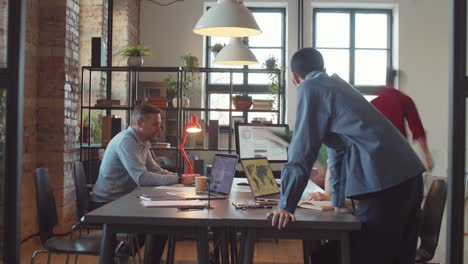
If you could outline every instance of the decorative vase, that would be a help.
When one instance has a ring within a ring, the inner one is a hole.
[[[181,103],[181,107],[185,108],[189,106],[189,99],[187,97],[183,96],[182,99]],[[174,108],[177,108],[178,100],[178,98],[176,97],[172,100],[172,104]]]
[[[138,67],[142,66],[142,65],[144,61],[143,57],[139,56],[130,56],[129,58],[128,56],[127,62],[128,66],[133,67]]]

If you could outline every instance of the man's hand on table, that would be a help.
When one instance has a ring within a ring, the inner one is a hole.
[[[287,211],[283,209],[277,209],[267,214],[267,219],[271,219],[272,221],[272,227],[277,227],[279,231],[280,230],[284,228],[288,225],[288,223],[292,221],[293,223],[295,220],[295,216]]]

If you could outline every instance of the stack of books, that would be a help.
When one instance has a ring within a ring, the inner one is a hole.
[[[270,110],[272,109],[273,101],[271,100],[266,100],[256,99],[253,101],[253,105],[252,109],[255,110]]]
[[[267,118],[261,117],[254,117],[251,122],[253,124],[272,124],[272,120],[267,120]]]
[[[153,143],[151,144],[152,148],[161,149],[166,148],[170,148],[171,146],[171,144],[166,142],[155,142],[157,143]]]
[[[167,98],[163,97],[146,97],[144,100],[145,103],[150,105],[157,106],[155,107],[166,109],[168,105]]]
[[[116,106],[120,105],[120,100],[116,99],[97,99],[96,102],[95,107],[105,107]]]

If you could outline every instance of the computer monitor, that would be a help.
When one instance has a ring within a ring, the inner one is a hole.
[[[236,123],[235,128],[236,151],[240,159],[251,158],[266,158],[271,162],[287,162],[287,146],[283,144],[279,144],[271,140],[271,131],[275,134],[284,136],[288,134],[289,128],[287,124],[262,124],[240,123]]]

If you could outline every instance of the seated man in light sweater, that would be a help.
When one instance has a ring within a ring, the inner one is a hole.
[[[161,168],[153,158],[150,152],[150,145],[149,140],[155,138],[160,131],[161,125],[161,111],[156,107],[149,105],[140,105],[135,107],[131,115],[131,126],[114,137],[107,146],[100,168],[98,178],[93,188],[92,201],[91,207],[94,209],[104,205],[129,193],[138,186],[149,186],[172,185],[179,182],[178,174],[170,172]],[[146,250],[153,252],[157,256],[145,256],[145,263],[149,263],[150,259],[160,258],[165,241],[162,237],[151,236],[150,242],[155,250]],[[181,183],[188,184],[192,183],[193,178],[184,177]],[[151,246],[147,243],[147,248]]]

